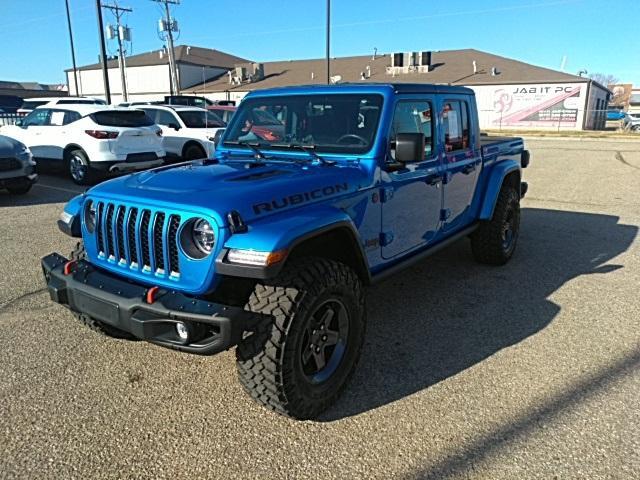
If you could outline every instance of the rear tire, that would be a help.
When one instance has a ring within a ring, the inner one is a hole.
[[[503,185],[498,197],[494,212],[491,220],[482,222],[478,228],[471,235],[471,247],[474,258],[481,263],[493,265],[503,265],[508,262],[514,253],[519,233],[520,215],[519,193],[510,185]]]
[[[94,183],[97,178],[96,171],[91,167],[89,159],[85,152],[79,149],[77,149],[69,152],[66,157],[66,170],[73,182],[79,185],[90,185]]]
[[[183,160],[195,160],[202,159],[207,157],[206,153],[203,148],[199,145],[195,144],[190,144],[184,149],[183,156]]]
[[[299,419],[314,418],[332,404],[344,389],[354,371],[360,356],[365,334],[365,302],[363,288],[356,274],[350,267],[334,261],[316,258],[293,260],[275,279],[258,283],[245,308],[264,315],[236,348],[237,372],[243,388],[260,404],[283,415]]]
[[[103,335],[115,338],[131,340],[135,340],[137,338],[129,333],[111,326],[93,318],[83,313],[76,312],[72,312],[75,317],[88,328]],[[86,260],[87,257],[83,242],[78,242],[70,254],[70,260],[74,260],[78,261],[82,260]]]

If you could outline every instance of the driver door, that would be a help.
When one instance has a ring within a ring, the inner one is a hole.
[[[395,107],[394,117],[390,135],[389,166],[394,165],[395,157],[395,138],[398,133],[423,133],[425,137],[425,154],[423,159],[390,168],[383,175],[382,233],[380,241],[383,258],[390,259],[409,252],[414,249],[425,246],[433,240],[441,226],[440,218],[443,200],[442,185],[442,166],[435,147],[435,114],[433,98],[422,96],[418,99],[405,99],[398,101]]]

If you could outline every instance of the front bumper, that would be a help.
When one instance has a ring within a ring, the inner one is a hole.
[[[144,286],[127,281],[97,269],[87,262],[81,261],[72,264],[65,276],[65,266],[69,261],[56,252],[42,258],[42,268],[49,293],[52,300],[76,312],[84,313],[99,321],[131,334],[140,339],[162,346],[200,355],[212,355],[233,347],[240,341],[242,334],[256,315],[239,308],[188,297],[178,292],[159,289],[152,303],[147,303],[147,295],[150,289]],[[190,337],[182,341],[175,330],[178,322],[185,324]]]
[[[23,185],[27,183],[32,184],[36,183],[38,179],[38,173],[31,173],[27,174],[17,171],[14,176],[14,172],[6,172],[12,175],[5,177],[0,177],[0,188],[10,187],[15,186]],[[33,172],[33,167],[31,167],[31,172]]]

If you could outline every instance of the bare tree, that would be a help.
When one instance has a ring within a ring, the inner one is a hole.
[[[611,74],[594,73],[588,75],[590,79],[595,81],[606,87],[607,86],[616,84],[620,81],[617,77]]]

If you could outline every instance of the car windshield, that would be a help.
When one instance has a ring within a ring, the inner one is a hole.
[[[240,142],[256,143],[263,147],[280,148],[287,148],[292,145],[312,145],[319,151],[341,153],[363,153],[369,151],[375,137],[383,100],[381,95],[371,94],[313,94],[255,98],[248,98],[244,100],[234,117],[225,139],[231,145]]]
[[[186,110],[176,112],[188,128],[217,128],[224,127],[225,125],[224,121],[218,116],[215,113],[203,110],[202,111],[196,110]]]

